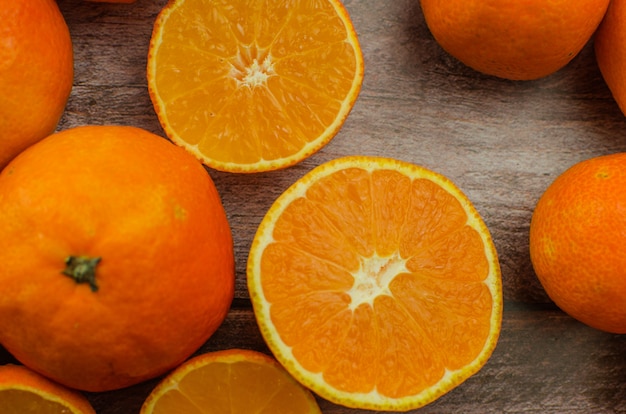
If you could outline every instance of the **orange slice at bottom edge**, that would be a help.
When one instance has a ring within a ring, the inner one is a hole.
[[[237,349],[230,349],[202,354],[185,362],[162,380],[147,398],[141,409],[140,414],[170,414],[174,413],[197,414],[248,414],[252,413],[265,414],[322,414],[312,394],[291,377],[275,359],[256,351]]]
[[[248,286],[256,318],[266,342],[277,359],[300,382],[327,400],[353,408],[406,411],[426,405],[457,386],[478,371],[485,364],[495,347],[500,330],[502,311],[501,277],[497,254],[487,227],[467,197],[446,177],[422,167],[388,158],[353,156],[331,161],[316,168],[296,182],[277,199],[261,222],[252,244],[247,267]]]
[[[0,366],[0,411],[4,414],[63,414],[96,414],[86,397],[74,390],[69,389],[46,378],[22,365],[7,364]]]

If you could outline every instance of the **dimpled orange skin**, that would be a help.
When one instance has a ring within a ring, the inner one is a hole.
[[[422,11],[431,32],[442,48],[468,66],[482,73],[513,80],[532,80],[552,74],[563,67],[575,57],[588,41],[600,22],[610,0],[421,0]]]
[[[0,343],[24,365],[66,386],[87,391],[103,391],[125,387],[162,374],[185,360],[203,344],[219,326],[227,314],[234,293],[234,259],[231,232],[217,190],[206,171],[194,157],[165,139],[138,128],[111,126],[91,126],[71,129],[49,136],[20,154],[0,173]],[[64,274],[68,257],[101,258],[95,269],[95,283],[78,283],[78,277]]]
[[[73,58],[72,43],[69,30],[55,0],[5,0],[0,9],[0,170],[21,151],[50,134],[54,131],[63,113],[72,88],[73,78]]]
[[[538,202],[532,217],[530,229],[530,249],[531,259],[537,275],[550,298],[563,310],[583,323],[598,329],[614,333],[626,333],[626,241],[626,152],[590,159],[576,164],[561,175],[550,185]]]
[[[626,0],[612,0],[606,14],[595,35],[594,39],[594,43],[596,58],[599,68],[605,81],[612,93],[614,98],[621,109],[622,113],[626,114]]]

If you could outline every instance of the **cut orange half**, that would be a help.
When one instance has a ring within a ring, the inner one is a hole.
[[[433,401],[474,374],[485,364],[495,347],[500,330],[502,311],[501,277],[497,254],[486,225],[468,199],[451,181],[439,174],[412,164],[385,158],[354,156],[335,160],[319,166],[300,179],[277,199],[261,222],[253,241],[248,261],[248,286],[256,318],[266,342],[278,360],[300,382],[327,400],[353,408],[401,411],[415,409]]]
[[[225,0],[170,0],[156,19],[149,48],[147,71],[149,93],[162,127],[171,140],[193,153],[209,167],[229,172],[255,172],[273,170],[293,165],[317,151],[330,141],[340,129],[356,101],[363,80],[363,59],[355,30],[345,8],[339,0],[253,0],[244,2]]]
[[[74,390],[67,388],[40,375],[21,365],[8,364],[0,367],[0,413],[9,414],[96,414],[85,396]]]
[[[259,352],[239,349],[231,349],[203,354],[188,360],[167,376],[151,393],[141,408],[140,414],[252,414],[322,414],[312,394],[291,377],[273,358]]]

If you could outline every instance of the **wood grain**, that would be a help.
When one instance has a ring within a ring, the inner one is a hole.
[[[596,66],[591,41],[569,65],[551,76],[532,82],[513,82],[478,74],[445,53],[430,35],[417,0],[345,0],[359,36],[367,69],[360,97],[341,131],[324,149],[298,165],[285,170],[261,174],[237,175],[208,170],[220,191],[233,230],[237,270],[236,297],[226,322],[198,352],[237,347],[268,351],[260,335],[249,304],[245,280],[246,256],[259,221],[276,197],[311,168],[336,157],[358,153],[387,156],[419,164],[446,175],[464,191],[477,207],[492,233],[501,262],[505,303],[502,331],[498,346],[484,369],[444,397],[417,412],[424,413],[626,413],[626,337],[598,332],[575,321],[550,304],[533,271],[528,252],[528,226],[535,202],[553,179],[574,163],[598,155],[626,151],[626,118],[618,109]],[[145,75],[148,47],[153,21],[166,0],[138,0],[133,4],[90,3],[77,0],[58,0],[74,40],[75,84],[59,130],[86,124],[135,125],[164,136],[149,100]],[[127,389],[88,395],[99,414],[136,413],[157,379]],[[344,408],[319,399],[324,414],[354,414],[367,412]],[[0,351],[0,363],[13,361],[8,353]]]

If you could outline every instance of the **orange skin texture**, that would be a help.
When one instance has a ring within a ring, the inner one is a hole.
[[[555,180],[548,188],[538,202],[532,217],[530,229],[530,251],[532,263],[539,279],[551,299],[563,310],[580,321],[597,329],[614,333],[626,333],[626,232],[626,152],[593,158],[574,165]]]
[[[73,78],[73,57],[72,44],[69,30],[55,0],[13,0],[4,2],[0,11],[0,102],[0,170],[21,151],[52,133],[55,129],[63,113],[72,88]]]
[[[165,139],[134,127],[91,126],[71,129],[52,135],[20,154],[0,175],[0,304],[0,343],[25,365],[67,386],[88,391],[102,391],[122,388],[162,374],[185,360],[211,336],[225,318],[234,294],[234,260],[231,231],[217,191],[207,172],[193,156]],[[71,254],[102,258],[96,269],[97,291],[61,273],[65,268],[65,261]]]
[[[84,414],[97,414],[85,396],[74,390],[69,389],[48,379],[21,365],[8,364],[0,366],[0,390],[9,389],[19,389],[33,392],[40,395],[54,396],[64,401],[71,406]]]
[[[594,44],[597,63],[605,81],[612,93],[623,114],[626,114],[626,1],[622,0],[612,0],[605,16],[597,31],[594,40]]]
[[[547,76],[562,68],[574,58],[589,40],[605,13],[610,0],[421,0],[422,11],[431,33],[444,50],[468,66],[482,73],[512,80],[531,80]]]

